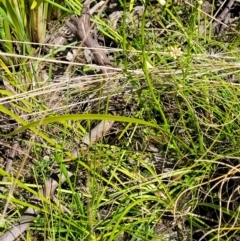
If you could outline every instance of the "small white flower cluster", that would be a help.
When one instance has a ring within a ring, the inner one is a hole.
[[[170,47],[169,50],[171,51],[169,51],[171,58],[172,56],[175,60],[176,59],[184,53],[182,52],[181,48],[177,47]]]

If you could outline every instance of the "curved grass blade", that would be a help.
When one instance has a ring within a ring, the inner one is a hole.
[[[41,125],[46,124],[71,120],[109,120],[123,122],[132,123],[149,126],[161,129],[158,125],[153,123],[149,122],[139,119],[126,117],[109,115],[89,114],[73,114],[71,115],[66,115],[50,117],[45,118],[38,121],[32,122],[28,124],[24,124],[22,123],[24,126],[10,133],[8,136],[11,136],[28,129],[31,129],[41,124]]]

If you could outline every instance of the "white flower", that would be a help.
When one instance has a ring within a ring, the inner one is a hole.
[[[173,47],[168,48],[170,49],[170,53],[171,57],[174,57],[172,58],[176,59],[184,53],[182,52],[181,48]]]

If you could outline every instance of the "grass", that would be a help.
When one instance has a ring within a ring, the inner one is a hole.
[[[70,210],[70,214],[62,211],[59,206],[43,198],[41,212],[24,236],[28,240],[170,240],[170,235],[181,240],[234,240],[239,234],[238,188],[239,146],[239,57],[237,26],[235,31],[227,32],[222,36],[217,36],[212,32],[210,19],[205,17],[204,22],[208,29],[201,35],[198,28],[202,23],[201,6],[196,3],[194,7],[182,3],[178,5],[170,2],[165,6],[147,1],[138,26],[127,23],[131,8],[138,3],[134,1],[120,3],[124,9],[123,22],[119,22],[116,29],[111,26],[107,16],[96,16],[92,21],[98,24],[98,29],[114,46],[114,65],[121,69],[107,84],[110,88],[106,90],[99,85],[89,88],[78,82],[65,85],[58,83],[50,83],[46,86],[42,86],[35,67],[36,62],[27,56],[37,58],[40,63],[43,59],[34,55],[32,32],[19,19],[19,14],[32,18],[28,11],[18,13],[5,3],[0,13],[3,18],[9,12],[15,17],[4,18],[1,28],[1,67],[4,71],[4,79],[11,88],[7,90],[0,90],[2,96],[0,108],[1,115],[4,120],[2,126],[11,118],[19,123],[20,127],[12,132],[1,129],[1,138],[7,147],[2,147],[2,153],[15,140],[20,141],[21,153],[14,159],[13,174],[4,173],[4,167],[0,168],[1,175],[8,176],[10,182],[0,183],[9,187],[14,179],[15,187],[11,194],[8,190],[0,195],[3,208],[8,201],[7,213],[2,212],[0,232],[4,232],[18,219],[25,208],[31,205],[29,198],[43,184],[55,167],[59,167],[64,174],[68,168],[75,174],[58,188],[56,195],[61,204]],[[113,128],[101,141],[85,150],[81,148],[81,138],[100,120],[115,120]],[[78,3],[69,0],[66,5],[49,1],[45,14],[49,18],[53,13],[78,12]],[[102,83],[102,78],[95,74],[90,76],[97,83]],[[117,116],[108,115],[108,109],[117,109]],[[3,102],[11,103],[11,111],[4,107]],[[77,158],[72,152],[75,148],[81,153]],[[22,41],[19,46],[20,52],[16,49],[16,41]],[[10,37],[10,29],[13,29],[14,37]],[[44,61],[54,57],[50,54]],[[85,108],[86,102],[92,104]],[[49,75],[53,74],[50,66]],[[88,98],[95,98],[92,103]],[[19,58],[23,54],[27,58]]]

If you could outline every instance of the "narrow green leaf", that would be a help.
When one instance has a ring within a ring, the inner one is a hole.
[[[42,125],[57,122],[59,122],[71,120],[106,120],[123,122],[132,123],[149,126],[161,129],[159,126],[153,123],[149,122],[139,119],[126,117],[109,115],[91,114],[74,114],[70,115],[66,115],[50,117],[45,118],[41,120],[37,121],[27,124],[25,122],[24,126],[14,131],[7,136],[11,136],[28,129],[30,129],[41,124]]]

